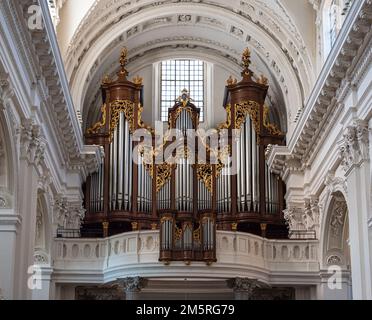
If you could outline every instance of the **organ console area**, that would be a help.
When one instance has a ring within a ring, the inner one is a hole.
[[[98,171],[89,176],[84,187],[86,214],[82,230],[83,235],[98,236],[100,232],[105,237],[124,232],[140,230],[160,230],[160,253],[159,260],[167,264],[173,261],[201,261],[210,264],[216,261],[216,230],[248,232],[270,238],[288,237],[283,215],[285,187],[280,177],[270,172],[265,161],[265,150],[269,144],[284,144],[285,137],[276,124],[269,123],[270,110],[265,105],[268,88],[267,79],[263,76],[257,80],[250,69],[250,53],[247,48],[243,54],[243,69],[241,82],[231,78],[227,81],[225,100],[226,121],[214,130],[217,143],[211,143],[212,139],[189,134],[199,129],[200,110],[193,104],[188,92],[184,90],[169,111],[168,130],[177,129],[173,135],[170,131],[160,134],[142,121],[142,112],[144,108],[142,96],[143,89],[142,80],[138,77],[129,82],[126,68],[127,54],[125,48],[121,55],[119,72],[116,81],[106,77],[102,84],[102,95],[104,103],[101,109],[101,120],[88,129],[85,136],[87,144],[101,145],[104,151],[104,160]],[[142,138],[138,138],[138,132],[142,133]],[[167,149],[174,150],[167,155]]]

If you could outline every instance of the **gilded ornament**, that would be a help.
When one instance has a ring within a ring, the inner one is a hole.
[[[119,75],[124,76],[124,77],[128,75],[128,72],[125,67],[128,61],[127,59],[127,55],[128,53],[127,48],[124,47],[122,50],[120,58],[120,64],[121,68],[119,74]]]
[[[143,84],[143,78],[137,75],[135,78],[133,78],[132,82],[137,85],[140,86]]]
[[[112,81],[110,77],[108,77],[110,76],[106,74],[103,79],[102,81],[102,85],[108,85],[112,83]]]
[[[107,112],[106,109],[106,104],[102,104],[104,105],[101,107],[102,118],[101,121],[97,122],[93,127],[88,129],[87,132],[89,134],[95,134],[106,125]]]
[[[251,101],[246,101],[235,105],[235,128],[239,131],[246,120],[246,118],[248,115],[250,116],[254,126],[256,133],[259,134],[260,132],[260,122],[259,118],[260,106],[257,102]]]
[[[238,81],[237,79],[232,77],[231,75],[226,82],[228,86],[236,85]]]
[[[226,107],[226,109],[227,119],[225,123],[221,124],[218,126],[218,130],[220,130],[229,129],[231,126],[232,119],[231,104],[228,104]]]
[[[270,123],[269,117],[269,113],[270,111],[269,107],[265,105],[264,107],[263,124],[270,134],[274,136],[280,136],[284,134],[278,129],[278,127],[274,124]]]
[[[123,112],[129,124],[129,128],[131,133],[133,134],[135,129],[134,120],[134,113],[135,105],[132,101],[126,100],[117,100],[113,102],[112,102],[110,106],[111,108],[111,114],[110,133],[111,137],[112,137],[120,119],[120,113]]]
[[[251,61],[251,52],[248,47],[243,52],[242,59],[243,65],[244,71],[243,69],[243,74],[249,76],[250,74],[249,65],[250,67]]]
[[[198,180],[202,181],[210,193],[213,193],[213,178],[212,180],[213,172],[213,165],[209,164],[198,164],[197,167],[197,176]]]
[[[193,233],[193,239],[195,243],[200,244],[201,244],[201,226],[199,226]]]
[[[260,84],[267,86],[268,86],[268,79],[263,75],[261,75],[257,82]]]
[[[158,165],[156,167],[156,178],[157,192],[159,192],[162,188],[170,179],[172,175],[172,172],[174,165],[166,163],[162,163],[164,164]]]
[[[175,231],[174,238],[175,236],[175,241],[180,241],[182,238],[183,230],[176,225],[175,227]]]

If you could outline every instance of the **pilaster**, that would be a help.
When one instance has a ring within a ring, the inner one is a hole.
[[[353,125],[346,127],[339,149],[343,167],[345,172],[346,181],[348,193],[347,192],[350,225],[349,227],[350,233],[351,259],[353,287],[353,299],[372,299],[372,259],[371,244],[368,229],[368,222],[371,212],[371,193],[369,146],[369,139],[368,124],[364,121],[356,120]]]
[[[138,300],[140,299],[139,294],[143,288],[145,288],[147,284],[147,280],[143,278],[139,277],[129,277],[127,278],[118,280],[119,285],[122,287],[125,292],[126,298],[126,300]]]

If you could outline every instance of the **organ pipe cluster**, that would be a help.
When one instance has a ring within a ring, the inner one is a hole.
[[[173,164],[151,162],[146,161],[143,153],[133,153],[139,143],[133,136],[136,129],[146,129],[151,133],[153,144],[152,149],[157,150],[154,130],[142,122],[143,98],[142,79],[138,76],[131,81],[127,79],[127,51],[123,49],[116,81],[106,76],[102,84],[103,105],[101,109],[101,118],[86,131],[86,143],[102,146],[105,154],[104,161],[97,171],[88,177],[85,190],[87,212],[84,227],[88,229],[103,226],[103,236],[141,229],[160,229],[160,260],[167,264],[173,261],[205,261],[208,265],[216,260],[216,230],[256,232],[259,225],[266,232],[284,226],[283,214],[284,206],[284,185],[279,177],[270,172],[265,160],[265,149],[270,144],[284,144],[284,136],[277,127],[268,120],[269,109],[265,104],[268,87],[267,79],[261,76],[257,81],[249,67],[251,53],[246,49],[243,54],[243,79],[239,82],[231,77],[227,82],[224,106],[226,110],[226,123],[218,127],[228,131],[228,153],[226,162],[210,163],[210,153],[204,163],[199,161],[197,148],[202,143],[197,136],[193,142],[194,150],[190,150],[187,143],[190,138],[188,130],[198,130],[200,110],[193,104],[189,92],[185,89],[169,111],[169,129],[178,129],[178,135],[171,141],[164,142],[164,149],[176,141],[181,141],[181,154],[177,156],[177,163]],[[206,149],[211,151],[211,147],[207,142]]]

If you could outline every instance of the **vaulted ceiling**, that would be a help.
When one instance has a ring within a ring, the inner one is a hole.
[[[246,46],[253,50],[252,69],[259,74],[265,74],[270,80],[270,100],[284,108],[290,122],[295,121],[297,112],[302,109],[315,80],[315,12],[308,0],[247,0],[243,1],[207,0],[164,0],[160,1],[138,0],[95,0],[75,1],[67,0],[60,10],[60,19],[57,32],[76,109],[84,115],[98,97],[100,82],[104,74],[116,72],[119,50],[125,45],[129,50],[129,70],[135,70],[162,57],[182,52],[224,65],[234,73],[238,74],[241,53]]]

